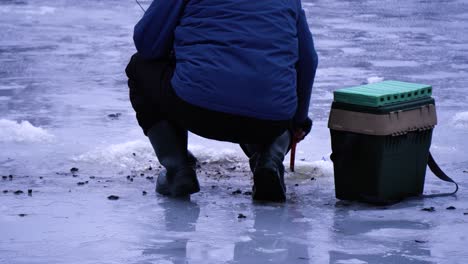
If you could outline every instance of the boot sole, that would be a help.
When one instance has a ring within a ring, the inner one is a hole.
[[[196,193],[200,191],[200,188],[196,186],[197,187],[191,186],[193,185],[179,186],[178,186],[172,189],[174,190],[169,190],[168,188],[157,185],[156,188],[156,192],[160,194],[165,196],[178,197],[187,196]]]
[[[200,190],[199,184],[197,180],[196,180],[192,183],[181,184],[176,186],[171,187],[167,184],[167,180],[164,178],[167,177],[163,174],[160,174],[157,181],[156,188],[156,192],[162,195],[174,197],[181,197],[190,195],[199,192]]]
[[[253,200],[263,201],[282,202],[286,200],[284,184],[281,180],[277,171],[267,168],[256,168],[254,175]]]
[[[171,190],[170,195],[172,197],[180,197],[190,195],[196,193],[200,191],[198,184],[195,186],[191,184],[190,185],[186,184],[188,185],[181,185],[176,187]]]

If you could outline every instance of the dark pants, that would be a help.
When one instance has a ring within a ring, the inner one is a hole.
[[[291,124],[290,120],[279,121],[265,120],[219,112],[196,106],[182,100],[174,92],[170,82],[175,65],[171,60],[164,60],[148,61],[143,59],[137,53],[132,57],[126,69],[126,73],[129,79],[128,84],[130,91],[130,99],[133,107],[136,112],[137,119],[145,134],[153,125],[162,120],[167,120],[198,135],[203,137],[217,140],[243,144],[267,144],[271,142],[290,128]]]

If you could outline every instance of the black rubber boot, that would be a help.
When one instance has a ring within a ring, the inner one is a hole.
[[[286,199],[285,192],[286,194],[286,188],[284,182],[284,170],[283,160],[290,148],[291,139],[291,135],[289,131],[287,131],[277,138],[269,145],[264,146],[259,152],[253,155],[250,159],[256,159],[256,164],[253,172],[254,176],[253,178],[254,182],[253,189],[253,199],[261,201],[284,202]]]
[[[196,159],[187,149],[187,140],[188,136],[187,131],[176,126],[166,121],[160,121],[148,130],[148,137],[155,151],[157,157],[160,163],[166,170],[161,173],[158,177],[155,191],[163,195],[176,197],[185,196],[198,192],[200,189],[195,170],[196,164]]]
[[[262,147],[261,145],[257,144],[240,144],[240,146],[243,151],[249,159],[249,165],[252,172],[254,172],[257,164],[259,153]]]

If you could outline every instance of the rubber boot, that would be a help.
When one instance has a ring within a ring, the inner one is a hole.
[[[286,188],[284,182],[284,170],[283,160],[290,148],[291,139],[291,135],[289,131],[287,131],[277,138],[270,144],[260,150],[254,171],[253,199],[256,200],[278,202],[284,202],[286,199],[285,192],[286,194]]]
[[[253,173],[257,164],[259,153],[262,147],[261,145],[257,144],[240,144],[240,146],[243,151],[249,159],[249,165],[252,172]]]
[[[176,126],[166,121],[160,121],[147,131],[148,137],[155,151],[157,157],[160,163],[165,169],[158,177],[155,191],[163,195],[176,197],[185,196],[198,192],[200,189],[195,170],[196,158],[187,151],[187,140],[188,136],[187,131]]]

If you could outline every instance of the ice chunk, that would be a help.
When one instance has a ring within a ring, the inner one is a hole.
[[[367,79],[367,83],[372,84],[370,83],[375,83],[383,81],[384,79],[383,77],[373,76],[368,78]]]
[[[55,137],[43,128],[33,126],[30,122],[26,121],[22,121],[18,122],[10,120],[4,119],[0,119],[0,142],[23,142],[27,143],[36,142],[47,142],[52,140]]]
[[[459,112],[461,113],[457,113],[452,119],[451,124],[456,128],[468,128],[468,112]]]

